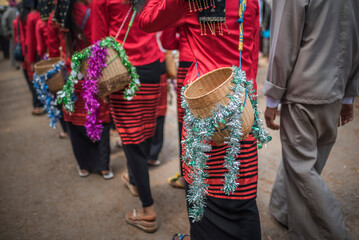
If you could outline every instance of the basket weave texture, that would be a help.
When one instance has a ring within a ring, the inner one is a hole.
[[[233,69],[230,67],[224,67],[212,71],[198,78],[188,87],[184,93],[184,95],[191,113],[198,118],[206,118],[211,116],[211,112],[216,108],[218,103],[222,104],[223,106],[227,106],[230,100],[226,95],[233,95],[233,89],[234,85],[233,80]],[[245,101],[244,109],[242,115],[242,127],[243,139],[247,138],[252,128],[254,121],[254,111],[250,100],[248,96],[247,97],[243,96],[242,103]],[[225,136],[229,138],[230,134],[225,124],[220,123],[217,131],[213,134],[212,139],[217,145],[223,145]]]
[[[122,90],[128,85],[131,79],[129,74],[126,68],[122,63],[122,61],[117,52],[112,48],[108,48],[108,54],[106,58],[106,67],[102,71],[102,77],[98,81],[98,96],[103,98],[114,92]],[[84,61],[80,70],[84,78],[87,74],[87,61]]]
[[[166,66],[167,78],[172,79],[178,78],[177,77],[177,66],[175,61],[175,57],[172,51],[166,51],[165,56],[165,62]]]
[[[47,84],[49,89],[52,94],[54,94],[60,90],[61,90],[64,84],[65,84],[64,75],[64,71],[59,71],[51,77],[52,78],[47,79]],[[34,65],[35,71],[37,75],[42,75],[46,73],[53,68],[54,65],[58,63],[61,59],[59,58],[51,58],[53,59],[43,60],[40,61]]]

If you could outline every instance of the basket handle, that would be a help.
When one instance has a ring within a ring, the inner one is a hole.
[[[128,11],[115,37],[116,41],[118,38],[120,33],[123,28],[125,23],[127,20],[132,9],[134,9],[134,11],[132,15],[131,19],[129,23],[128,28],[123,41],[122,44],[123,47],[124,45],[126,40],[130,29],[132,25],[137,11],[136,10],[133,6],[131,6]]]

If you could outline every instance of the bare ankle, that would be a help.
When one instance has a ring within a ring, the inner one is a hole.
[[[156,218],[156,213],[154,207],[154,205],[150,205],[152,206],[145,207],[141,210],[143,210],[143,214],[149,216],[155,216]]]

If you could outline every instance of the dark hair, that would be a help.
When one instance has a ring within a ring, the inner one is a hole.
[[[89,42],[80,26],[79,27],[75,20],[73,15],[74,7],[76,0],[71,0],[69,6],[68,14],[67,15],[65,21],[65,27],[69,30],[64,32],[65,36],[66,54],[66,55],[71,57],[74,52],[74,48],[78,45],[79,41],[84,41],[87,46]]]
[[[22,2],[17,5],[17,8],[19,12],[19,18],[22,24],[24,25],[26,22],[27,15],[31,12],[31,8],[27,7],[24,7],[24,4]]]

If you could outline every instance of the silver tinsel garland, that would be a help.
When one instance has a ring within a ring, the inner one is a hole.
[[[187,198],[192,207],[188,212],[193,222],[199,221],[203,217],[205,205],[205,200],[208,189],[208,184],[206,184],[206,179],[208,175],[205,170],[207,167],[207,162],[210,156],[207,153],[211,151],[212,147],[210,143],[213,134],[219,126],[219,123],[225,123],[230,133],[230,137],[225,138],[225,142],[228,146],[224,160],[224,165],[228,171],[224,176],[224,184],[222,190],[228,195],[232,194],[239,185],[238,178],[240,167],[240,163],[236,158],[240,153],[241,147],[240,142],[243,135],[241,131],[242,127],[242,115],[245,103],[250,100],[252,104],[255,114],[254,123],[252,127],[252,133],[258,142],[258,148],[262,148],[262,144],[269,142],[271,138],[263,127],[258,110],[258,104],[254,89],[251,81],[246,81],[246,74],[237,67],[233,67],[234,71],[234,78],[233,83],[236,85],[233,89],[233,95],[229,96],[230,101],[226,107],[220,104],[212,111],[211,117],[203,119],[194,117],[190,110],[184,97],[185,86],[182,90],[182,106],[185,110],[184,122],[184,126],[187,135],[182,142],[184,150],[183,160],[192,170],[189,177],[193,180],[189,187]],[[241,101],[245,94],[245,102]],[[250,96],[249,100],[247,97],[247,92]]]

